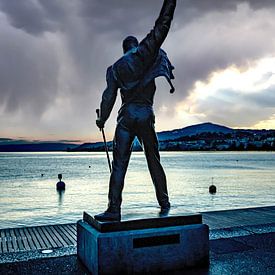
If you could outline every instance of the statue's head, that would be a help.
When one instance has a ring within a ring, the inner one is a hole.
[[[132,36],[129,36],[124,39],[122,44],[123,50],[124,53],[128,52],[131,49],[137,47],[139,43],[136,37]]]

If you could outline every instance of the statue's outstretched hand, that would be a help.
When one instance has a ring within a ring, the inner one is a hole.
[[[99,129],[105,128],[104,127],[105,122],[100,118],[97,118],[96,120],[96,124]]]
[[[100,109],[96,109],[97,118],[96,120],[96,124],[100,130],[104,128],[105,121],[103,120],[102,119],[100,115]]]

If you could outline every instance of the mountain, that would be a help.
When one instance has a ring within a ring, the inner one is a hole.
[[[23,143],[13,142],[15,143],[7,144],[2,144],[2,146],[0,142],[0,152],[36,152],[57,151],[63,151],[70,150],[77,147],[79,146],[77,144],[65,143],[57,143],[53,142],[49,143],[37,143],[27,142]]]
[[[234,130],[225,126],[220,125],[207,122],[208,123],[204,123],[190,126],[184,128],[167,131],[160,132],[158,133],[158,137],[159,141],[174,140],[182,137],[189,136],[197,135],[203,133],[220,133],[227,134],[232,133],[235,131]]]

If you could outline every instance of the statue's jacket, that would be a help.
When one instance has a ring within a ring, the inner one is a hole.
[[[160,48],[166,37],[170,28],[171,23],[176,5],[176,0],[164,0],[164,2],[159,16],[155,23],[154,27],[146,37],[139,43],[138,47],[132,49],[122,56],[120,59],[107,69],[106,79],[107,83],[107,87],[103,93],[101,104],[101,119],[105,122],[108,118],[115,102],[117,94],[117,90],[120,88],[122,100],[122,107],[136,98],[140,96],[144,98],[147,103],[152,105],[153,103],[150,95],[146,99],[146,88],[149,89],[151,84],[155,90],[155,85],[153,81],[156,77],[163,76],[167,79],[171,87],[170,93],[174,93],[174,88],[171,82],[174,77],[172,71],[174,68],[169,60],[165,51]]]

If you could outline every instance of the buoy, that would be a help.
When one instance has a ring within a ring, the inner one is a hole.
[[[65,184],[62,180],[61,182],[62,176],[62,174],[58,174],[58,176],[59,182],[57,182],[56,187],[57,190],[65,190]]]
[[[91,168],[91,166],[88,167]]]
[[[217,189],[215,185],[210,185],[209,188],[209,193],[211,194],[215,194],[217,191]]]

